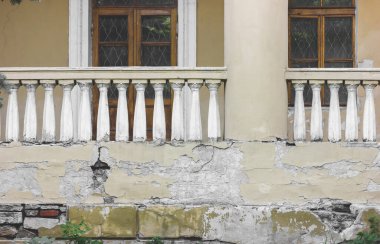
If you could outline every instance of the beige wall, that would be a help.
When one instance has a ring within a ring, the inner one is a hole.
[[[45,0],[40,2],[36,2],[25,0],[19,5],[11,5],[9,0],[0,3],[0,27],[1,31],[0,40],[0,67],[9,66],[68,66],[68,0]]]
[[[358,9],[357,13],[358,21],[357,39],[358,45],[358,62],[360,62],[364,59],[370,59],[374,61],[374,67],[380,67],[380,17],[379,13],[380,7],[380,0],[358,0]]]
[[[198,0],[197,5],[197,66],[224,66],[224,0]]]

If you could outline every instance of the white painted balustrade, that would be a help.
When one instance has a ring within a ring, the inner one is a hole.
[[[342,132],[344,132],[344,141],[349,142],[356,142],[361,139],[359,135],[360,129],[360,123],[362,123],[362,138],[363,142],[375,142],[377,137],[376,130],[376,125],[375,100],[374,91],[380,80],[380,70],[370,70],[344,69],[340,70],[334,69],[289,69],[286,73],[286,78],[291,81],[294,92],[294,108],[293,135],[294,141],[305,141],[310,138],[313,141],[324,141],[324,132],[323,115],[327,122],[325,130],[327,136],[326,140],[334,143],[342,141]],[[308,83],[312,90],[312,98],[311,109],[305,107],[304,98],[305,95],[304,90]],[[325,104],[325,108],[322,107],[321,96],[323,93],[323,89],[329,91],[329,103]],[[339,91],[345,87],[347,91],[347,101],[340,101],[341,97]],[[362,90],[364,103],[360,105],[358,97],[359,95],[358,89]],[[307,116],[310,116],[310,137],[307,134],[308,129]],[[345,120],[342,121],[341,115],[345,114]],[[305,112],[310,110],[310,114]]]
[[[0,73],[5,77],[4,88],[7,92],[6,119],[6,126],[4,138],[6,142],[15,142],[19,141],[30,143],[40,142],[45,143],[74,143],[74,136],[77,135],[77,142],[87,142],[92,140],[103,141],[114,140],[120,142],[144,142],[148,140],[147,126],[152,124],[152,140],[159,144],[165,143],[169,133],[173,142],[194,141],[198,142],[203,140],[203,130],[202,125],[206,125],[208,140],[215,141],[222,139],[222,133],[218,89],[227,77],[225,68],[169,68],[123,69],[95,68],[81,69],[47,68],[43,69],[37,68],[9,68],[5,70],[0,68]],[[110,111],[108,93],[111,85],[116,87],[118,93],[116,119],[115,125],[111,125]],[[202,118],[201,107],[203,106],[200,93],[201,89],[205,84],[205,91],[209,91],[208,104],[208,115]],[[24,115],[20,116],[19,111],[19,89],[21,85],[26,92]],[[72,90],[74,86],[79,86],[78,104],[74,104],[72,97]],[[61,103],[59,124],[56,124],[56,116],[55,106],[57,102]],[[147,85],[154,87],[154,98],[145,96]],[[154,99],[153,116],[147,116],[146,105],[151,106]],[[36,89],[43,89],[43,98],[36,98]],[[192,91],[188,94],[183,93],[183,88],[186,83]],[[20,137],[20,117],[23,117],[22,137]],[[56,89],[61,90],[62,97],[54,97]],[[191,104],[186,104],[183,96],[190,96]],[[43,99],[43,107],[38,107],[40,103],[36,103],[37,99]],[[190,114],[188,121],[184,121],[186,112]],[[133,115],[133,123],[131,130],[129,120]],[[133,99],[133,109],[127,104]],[[43,111],[39,121],[37,111]],[[74,120],[74,113],[78,113],[78,121]],[[164,97],[167,92],[171,93],[171,98]],[[112,128],[115,128],[114,132],[115,136],[111,138]],[[148,117],[153,121],[147,121]],[[166,117],[170,114],[171,118]]]

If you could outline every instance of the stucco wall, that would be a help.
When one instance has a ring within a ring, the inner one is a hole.
[[[11,5],[8,0],[0,2],[0,27],[1,31],[0,40],[0,66],[68,66],[68,0],[60,0],[32,1],[26,0],[20,5]]]
[[[362,212],[372,208],[380,209],[380,184],[379,149],[375,145],[318,143],[288,145],[284,142],[271,143],[250,142],[216,143],[211,145],[195,144],[157,146],[146,143],[93,143],[73,145],[41,145],[23,146],[15,144],[0,144],[0,221],[6,217],[1,215],[2,204],[50,204],[61,204],[71,206],[68,213],[70,220],[78,222],[84,220],[94,228],[89,236],[115,238],[134,238],[137,231],[140,238],[159,236],[166,238],[196,238],[201,241],[212,240],[238,243],[324,243],[327,236],[337,242],[353,237],[361,227]],[[56,220],[53,225],[38,218],[21,223],[29,229],[37,229],[40,235],[60,235],[59,228],[54,226],[65,222]],[[95,167],[98,159],[108,165],[110,169]],[[8,215],[16,214],[11,211]]]
[[[358,49],[357,53],[358,57],[358,62],[360,62],[364,59],[370,59],[374,61],[374,67],[380,67],[380,25],[379,27],[380,20],[380,16],[378,12],[380,8],[380,1],[376,0],[358,0],[358,7],[357,14],[358,22],[357,38],[358,44]]]

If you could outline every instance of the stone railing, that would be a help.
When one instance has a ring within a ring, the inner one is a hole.
[[[218,88],[226,80],[226,68],[180,68],[176,67],[152,68],[133,67],[132,68],[6,68],[0,68],[0,73],[4,78],[4,87],[8,93],[8,101],[6,105],[6,125],[4,138],[6,142],[16,141],[33,142],[37,141],[36,89],[39,85],[43,86],[45,95],[44,101],[41,138],[43,143],[64,142],[71,142],[74,138],[74,127],[78,128],[78,141],[83,142],[92,140],[93,136],[92,123],[93,118],[91,98],[91,87],[96,86],[99,90],[99,95],[96,130],[96,140],[101,141],[108,141],[110,137],[110,119],[107,92],[110,85],[115,84],[118,91],[118,100],[115,137],[115,141],[145,141],[147,137],[147,123],[144,91],[149,83],[154,87],[153,141],[166,141],[166,120],[171,119],[171,141],[181,141],[185,139],[183,88],[185,84],[189,86],[191,101],[189,116],[187,130],[187,141],[202,141],[200,90],[201,86],[205,85],[209,88],[208,136],[210,140],[221,140],[221,132],[218,95]],[[129,135],[127,90],[129,84],[133,84],[136,91],[136,98],[134,111],[133,136]],[[61,113],[59,138],[56,138],[55,107],[52,93],[58,84],[63,91]],[[23,138],[19,138],[19,117],[18,90],[20,86],[25,86],[27,91],[25,109],[23,132]],[[172,106],[172,118],[165,118],[163,90],[166,83],[171,85],[173,97]],[[71,92],[75,84],[79,85],[80,91],[80,96],[77,127],[73,118],[73,106]]]
[[[380,69],[288,69],[286,72],[286,80],[292,84],[292,88],[295,92],[293,130],[293,135],[294,141],[304,141],[308,138],[307,134],[304,98],[304,89],[306,84],[310,84],[312,91],[312,100],[310,122],[310,141],[322,141],[324,132],[323,123],[323,116],[321,102],[321,88],[329,89],[330,93],[330,98],[328,110],[328,118],[327,139],[331,142],[338,142],[342,140],[342,130],[345,130],[345,141],[350,142],[354,142],[359,140],[359,114],[362,115],[361,121],[362,125],[362,140],[365,142],[376,142],[376,123],[374,90],[380,80]],[[347,91],[347,105],[345,113],[345,123],[341,124],[341,113],[339,97],[339,88],[346,85]],[[364,106],[361,114],[358,108],[358,86],[363,86],[365,93]],[[345,129],[341,127],[345,125]]]

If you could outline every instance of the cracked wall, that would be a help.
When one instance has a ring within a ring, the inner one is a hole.
[[[290,144],[283,142],[224,142],[212,144],[186,144],[174,146],[167,144],[161,146],[145,143],[111,143],[94,143],[70,145],[41,145],[1,144],[0,149],[0,203],[66,204],[73,209],[84,206],[92,211],[103,211],[102,219],[97,225],[97,237],[127,238],[121,229],[119,235],[108,229],[121,228],[129,223],[108,221],[109,209],[125,207],[146,220],[135,225],[138,238],[148,238],[154,234],[169,238],[187,238],[207,241],[216,240],[231,243],[291,243],[317,243],[328,236],[337,240],[351,239],[358,230],[366,225],[359,219],[363,211],[380,208],[380,148],[375,144],[318,143]],[[57,226],[50,230],[41,230],[44,234],[57,232]],[[87,216],[81,211],[74,219]]]

